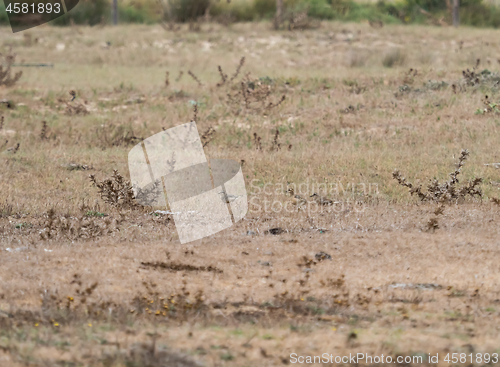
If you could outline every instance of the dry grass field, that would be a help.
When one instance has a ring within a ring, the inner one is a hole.
[[[290,354],[343,356],[352,353],[392,356],[423,356],[423,364],[435,364],[426,357],[439,352],[439,366],[454,364],[444,360],[447,353],[466,353],[469,359],[456,365],[486,365],[475,353],[500,353],[500,205],[500,171],[491,163],[500,163],[500,32],[491,30],[395,26],[373,28],[366,24],[323,23],[315,30],[273,32],[269,23],[223,26],[205,23],[199,31],[189,31],[187,24],[172,32],[156,26],[82,27],[60,28],[44,26],[19,34],[0,28],[0,53],[17,55],[11,72],[24,72],[14,86],[0,86],[0,323],[0,366],[275,366],[293,364]],[[199,129],[208,158],[229,158],[242,162],[250,206],[247,216],[232,227],[202,240],[181,245],[171,217],[119,200],[104,200],[88,176],[100,182],[112,176],[115,169],[128,180],[127,152],[142,139],[195,118]],[[309,204],[299,209],[288,203],[287,181],[307,200],[315,191],[335,202],[332,206]],[[412,183],[414,196],[392,176],[395,168]],[[470,152],[459,174],[452,174],[464,148]],[[48,67],[27,64],[53,64]]]

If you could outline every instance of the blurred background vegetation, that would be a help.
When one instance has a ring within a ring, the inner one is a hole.
[[[381,0],[377,2],[366,0],[284,0],[285,19],[294,14],[307,14],[310,18],[345,21],[373,21],[386,23],[451,24],[451,0]],[[228,24],[233,22],[270,20],[275,16],[276,0],[209,0],[118,0],[119,16],[119,23],[141,23],[150,24],[160,22],[192,22],[208,18]],[[500,28],[500,0],[460,0],[460,25]],[[111,22],[111,0],[80,0],[80,4],[66,16],[54,20],[52,24],[61,26],[73,23],[93,25]],[[0,1],[0,24],[9,24],[3,3]]]

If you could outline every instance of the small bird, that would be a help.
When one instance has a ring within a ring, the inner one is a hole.
[[[13,154],[17,153],[18,150],[20,145],[21,144],[17,143],[16,146],[9,148],[5,151],[8,153],[12,153]]]
[[[291,200],[294,205],[295,205],[299,208],[306,204],[307,204],[307,200],[306,200],[302,197],[299,195],[295,194],[294,188],[292,187],[288,187],[286,193],[293,198]]]
[[[69,93],[72,97],[71,101],[74,101],[76,98],[76,92],[73,90],[72,89]]]
[[[218,193],[220,196],[221,194],[221,200],[226,203],[228,204],[232,202],[238,198],[239,197],[241,197],[241,195],[236,195],[227,194],[223,191]]]
[[[309,197],[314,198],[315,202],[321,205],[332,205],[333,203],[332,201],[326,198],[324,198],[316,193],[315,193]]]

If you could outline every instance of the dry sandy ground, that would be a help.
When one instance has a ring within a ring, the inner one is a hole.
[[[23,37],[0,28],[0,45],[5,53],[11,45],[19,63],[54,63],[54,68],[22,68],[23,76],[12,88],[0,87],[0,97],[15,102],[15,108],[0,105],[4,122],[0,130],[0,366],[274,366],[293,363],[290,354],[307,355],[366,353],[373,355],[423,357],[424,364],[436,364],[427,357],[439,353],[439,366],[454,364],[445,360],[447,353],[465,353],[465,364],[484,365],[476,353],[499,353],[498,206],[490,199],[498,197],[499,173],[490,163],[499,163],[498,140],[499,113],[483,100],[499,101],[500,40],[498,31],[394,26],[374,29],[365,24],[324,23],[317,31],[273,32],[265,24],[231,26],[203,25],[203,32],[165,32],[159,25],[110,28],[40,28]],[[230,158],[242,163],[251,206],[248,215],[236,225],[213,236],[185,245],[180,244],[171,217],[151,214],[152,209],[107,204],[88,180],[91,173],[100,181],[117,169],[128,178],[127,153],[139,140],[193,118],[193,104],[197,104],[197,123],[201,135],[212,127],[216,132],[205,148],[207,156]],[[462,148],[471,152],[459,176],[459,187],[480,176],[482,198],[466,196],[446,203],[442,214],[435,214],[441,204],[420,201],[392,178],[394,168],[425,189],[430,179],[448,180]],[[285,193],[287,181],[297,185],[297,192],[306,197],[317,191],[340,203],[332,207],[280,210],[290,199]],[[259,107],[249,108],[240,94],[241,83],[271,89]],[[218,88],[218,65],[231,77],[243,55],[246,61],[235,82]],[[283,94],[287,98],[275,108],[264,107],[278,102]],[[464,78],[464,69],[476,72],[473,78]],[[273,205],[262,211],[265,200]],[[187,72],[197,75],[201,86]],[[72,103],[70,90],[77,92]]]

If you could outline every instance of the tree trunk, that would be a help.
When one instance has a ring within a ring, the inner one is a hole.
[[[113,24],[116,25],[117,25],[118,21],[118,11],[117,0],[113,0]]]
[[[453,25],[454,27],[458,27],[459,25],[459,0],[453,0]]]
[[[280,26],[283,20],[283,0],[276,0],[276,8],[275,25],[275,29],[279,29]]]

